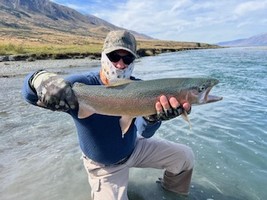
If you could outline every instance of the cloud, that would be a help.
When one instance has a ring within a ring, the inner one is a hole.
[[[226,17],[221,8],[221,3],[219,2],[201,1],[201,2],[189,0],[173,1],[164,1],[160,0],[150,1],[130,0],[121,8],[117,7],[117,12],[112,13],[109,18],[111,22],[119,26],[140,32],[145,33],[157,38],[162,39],[174,39],[182,35],[185,35],[185,31],[192,31],[197,35],[196,29],[203,28],[207,26],[220,24],[227,20],[233,20],[229,17]]]
[[[238,15],[246,15],[252,13],[250,12],[260,11],[264,11],[266,14],[267,5],[267,1],[247,1],[249,2],[245,2],[240,4],[235,8],[234,13]]]
[[[94,15],[115,25],[142,33],[158,39],[185,41],[195,41],[213,43],[221,41],[229,40],[240,37],[248,37],[260,33],[266,32],[266,20],[267,0],[234,0],[230,1],[194,0],[117,0],[115,4],[112,0],[101,1],[99,0],[54,0],[57,2],[71,7],[81,12]]]
[[[177,1],[172,7],[170,11],[171,12],[179,11],[180,10],[184,8],[186,8],[191,5],[192,5],[192,1],[188,0],[179,0],[181,1]]]

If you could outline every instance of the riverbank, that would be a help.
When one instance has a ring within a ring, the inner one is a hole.
[[[83,58],[98,59],[100,58],[102,49],[103,41],[93,41],[88,44],[86,43],[78,45],[60,44],[54,44],[48,43],[44,44],[40,43],[33,43],[28,41],[18,42],[13,41],[9,42],[0,42],[0,62],[15,61],[32,61],[39,60],[56,59],[79,59]],[[139,57],[150,56],[154,56],[162,53],[173,52],[188,50],[208,49],[221,48],[220,46],[210,44],[194,42],[182,42],[172,41],[150,40],[137,40],[137,47],[138,45],[137,53]]]
[[[75,53],[69,47],[64,45],[57,47],[56,46],[49,48],[45,46],[31,45],[32,49],[28,49],[29,44],[25,45],[22,49],[24,53],[4,54],[0,55],[0,78],[6,78],[28,74],[30,71],[34,71],[40,69],[46,69],[53,70],[58,73],[64,73],[61,69],[71,68],[77,66],[91,66],[92,63],[98,66],[100,65],[99,61],[101,56],[101,45],[100,43],[91,48],[84,51],[85,45],[79,47],[75,47],[74,50],[77,51],[80,49],[80,51]],[[220,46],[201,43],[189,42],[182,42],[164,41],[155,40],[151,41],[138,41],[138,47],[137,54],[140,58],[147,56],[155,56],[163,53],[167,53],[180,51],[221,48]],[[12,45],[8,45],[14,49],[19,49],[20,46]],[[38,53],[31,53],[36,51]],[[88,48],[89,46],[85,47]]]
[[[100,58],[101,54],[100,52],[92,53],[81,53],[75,52],[77,53],[46,53],[34,54],[36,53],[30,54],[26,54],[8,55],[4,55],[0,56],[0,62],[15,61],[28,61],[43,60],[52,59],[56,60],[61,59],[79,59],[83,58],[98,59]],[[146,48],[138,49],[136,54],[140,57],[150,56],[154,56],[162,53],[175,52],[179,51],[192,50],[206,49],[208,48],[207,47],[203,47],[199,46],[201,47],[192,47],[172,48]],[[213,46],[208,47],[209,48],[219,48],[214,46]]]

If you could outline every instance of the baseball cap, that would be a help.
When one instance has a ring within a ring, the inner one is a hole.
[[[125,50],[131,53],[136,57],[137,57],[136,52],[136,40],[134,36],[129,31],[123,30],[115,30],[117,31],[112,31],[108,33],[106,38],[104,42],[103,48],[103,52],[106,54],[107,54],[113,51],[121,49]]]

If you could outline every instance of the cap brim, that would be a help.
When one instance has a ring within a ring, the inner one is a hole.
[[[121,47],[111,47],[113,48],[109,48],[102,51],[106,54],[107,54],[117,50],[125,50],[129,52],[133,55],[134,55],[136,59],[138,57],[136,53],[135,53],[131,50],[129,48]]]

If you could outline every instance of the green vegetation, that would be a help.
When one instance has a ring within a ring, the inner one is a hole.
[[[3,44],[0,43],[0,55],[7,55],[28,54],[55,54],[76,53],[96,53],[101,51],[102,45],[100,44],[78,45],[56,45],[48,44],[50,45],[36,44],[32,45],[28,44],[15,44],[11,43]]]
[[[25,54],[26,52],[22,46],[23,45],[15,45],[10,43],[8,44],[0,44],[0,55],[16,54]]]

